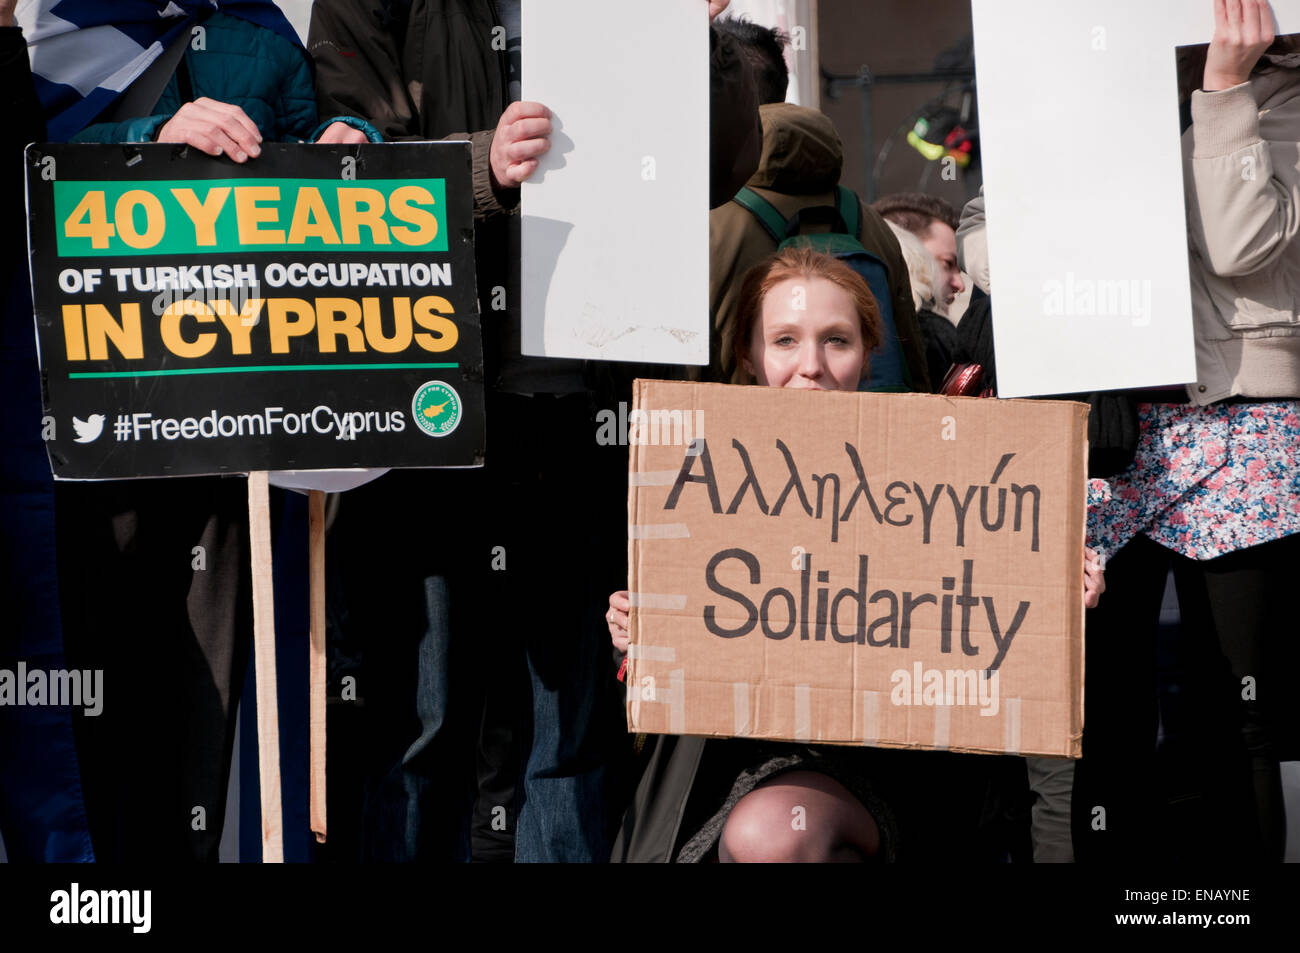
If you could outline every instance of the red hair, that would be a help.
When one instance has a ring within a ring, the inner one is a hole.
[[[865,279],[841,260],[806,246],[792,246],[770,256],[749,270],[743,279],[737,305],[737,323],[732,343],[737,367],[742,368],[749,353],[751,336],[756,325],[760,325],[762,304],[768,292],[783,281],[800,278],[807,279],[820,278],[832,282],[851,295],[859,318],[865,351],[869,354],[883,342],[883,328],[878,305]]]

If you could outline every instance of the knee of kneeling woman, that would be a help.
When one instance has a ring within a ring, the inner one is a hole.
[[[760,862],[852,862],[865,860],[879,849],[879,831],[871,815],[847,789],[827,776],[811,772],[792,772],[760,786],[740,800],[729,814],[720,839],[719,858],[724,862],[753,863]]]

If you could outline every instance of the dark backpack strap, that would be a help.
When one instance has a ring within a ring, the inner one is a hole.
[[[839,212],[846,225],[847,232],[860,240],[861,236],[861,221],[859,201],[856,194],[851,190],[841,185],[837,187]]]
[[[786,240],[802,234],[805,225],[824,225],[829,227],[834,234],[850,235],[848,226],[839,210],[831,206],[811,206],[799,210],[786,224],[783,239]]]
[[[178,85],[178,94],[182,105],[191,102],[195,99],[191,75],[186,57],[182,56],[175,72]]]
[[[787,222],[777,209],[750,188],[742,187],[732,199],[753,214],[776,243],[783,241],[787,232]]]

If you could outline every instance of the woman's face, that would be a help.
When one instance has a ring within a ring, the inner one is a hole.
[[[862,337],[861,324],[852,295],[826,278],[790,278],[773,286],[763,300],[760,320],[755,323],[744,365],[760,385],[801,389],[856,391],[865,368],[867,354]]]

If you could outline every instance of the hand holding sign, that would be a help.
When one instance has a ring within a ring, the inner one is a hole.
[[[517,189],[537,168],[539,158],[550,149],[550,136],[552,131],[550,110],[542,104],[533,102],[516,102],[509,105],[500,118],[491,144],[490,163],[493,186],[498,189]]]
[[[1084,585],[1085,608],[1097,608],[1101,594],[1105,591],[1104,573],[1099,554],[1091,548],[1085,547]]]
[[[606,619],[611,636],[613,647],[619,652],[627,652],[629,639],[628,630],[630,603],[628,590],[621,590],[610,595],[609,600],[609,609],[606,615]]]
[[[1274,40],[1273,16],[1267,0],[1214,0],[1215,32],[1209,48],[1205,71],[1203,89],[1208,92],[1226,89],[1246,82],[1257,61]]]
[[[261,135],[256,125],[238,106],[202,97],[194,101],[184,104],[159,132],[157,141],[189,144],[210,155],[228,155],[238,163],[260,154]]]
[[[365,133],[347,123],[337,121],[330,124],[316,140],[316,144],[362,144],[369,141]]]

